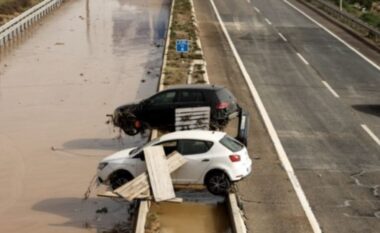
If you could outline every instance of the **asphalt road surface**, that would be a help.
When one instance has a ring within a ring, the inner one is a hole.
[[[314,212],[324,232],[378,232],[380,225],[380,145],[376,140],[380,135],[380,72],[376,65],[372,65],[328,33],[291,7],[286,2],[277,0],[214,0],[223,21],[254,84],[257,88],[286,152],[294,168]]]
[[[117,139],[119,133],[106,123],[106,115],[119,105],[149,96],[156,92],[162,60],[164,37],[166,32],[170,6],[170,0],[78,0],[66,2],[51,15],[40,21],[36,27],[6,50],[1,50],[0,65],[0,232],[39,232],[71,233],[78,232],[98,232],[112,228],[115,223],[126,220],[127,210],[126,204],[92,196],[89,200],[83,202],[83,195],[96,171],[96,167],[101,158],[133,144],[144,142],[140,137]],[[105,207],[108,213],[95,213]]]

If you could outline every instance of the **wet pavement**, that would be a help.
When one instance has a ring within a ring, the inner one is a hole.
[[[95,172],[98,161],[113,152],[143,142],[142,137],[126,138],[119,138],[119,132],[106,123],[106,115],[119,105],[149,96],[156,91],[162,61],[163,45],[167,24],[170,4],[169,0],[76,0],[66,2],[51,15],[44,19],[21,39],[7,48],[0,51],[0,184],[0,232],[71,232],[96,232],[111,228],[117,222],[126,221],[127,205],[109,199],[92,197],[84,202],[83,195]]]

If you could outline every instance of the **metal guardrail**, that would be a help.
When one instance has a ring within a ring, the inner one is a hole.
[[[366,37],[372,40],[377,44],[380,44],[380,31],[373,27],[365,23],[359,19],[353,16],[346,12],[342,11],[336,6],[331,3],[324,0],[297,0],[304,3],[312,4],[313,6],[318,8],[326,13],[335,19],[347,25],[357,32]]]
[[[20,34],[36,22],[49,13],[54,9],[61,5],[64,0],[46,0],[42,2],[29,9],[0,27],[0,47],[4,46],[15,37],[19,36]]]

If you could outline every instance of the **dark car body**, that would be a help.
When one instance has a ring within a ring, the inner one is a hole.
[[[117,108],[113,115],[113,124],[123,129],[127,134],[132,135],[136,133],[136,129],[143,127],[147,125],[153,128],[162,128],[172,130],[174,126],[175,118],[175,108],[201,107],[210,106],[210,119],[212,128],[217,128],[222,127],[229,122],[228,120],[238,115],[240,107],[237,105],[236,100],[229,90],[221,86],[213,85],[194,84],[190,85],[176,85],[162,91],[138,103],[124,105]]]

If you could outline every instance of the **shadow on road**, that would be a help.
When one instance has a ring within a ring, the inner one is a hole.
[[[352,106],[355,110],[360,111],[364,113],[373,115],[379,117],[380,117],[380,105],[373,104],[375,105],[354,105]]]
[[[43,212],[66,218],[68,220],[64,220],[60,223],[55,222],[53,223],[46,223],[51,226],[62,227],[71,227],[93,229],[97,229],[98,232],[108,231],[121,224],[129,226],[129,210],[130,204],[126,202],[117,201],[107,198],[90,198],[86,200],[81,198],[71,197],[69,198],[54,198],[41,201],[35,204],[32,209],[36,211]]]
[[[133,137],[127,136],[122,137],[118,138],[89,138],[75,139],[64,143],[62,150],[70,150],[74,149],[83,150],[107,150],[116,151],[132,147],[138,146],[145,143],[148,139],[148,136],[137,135]]]

